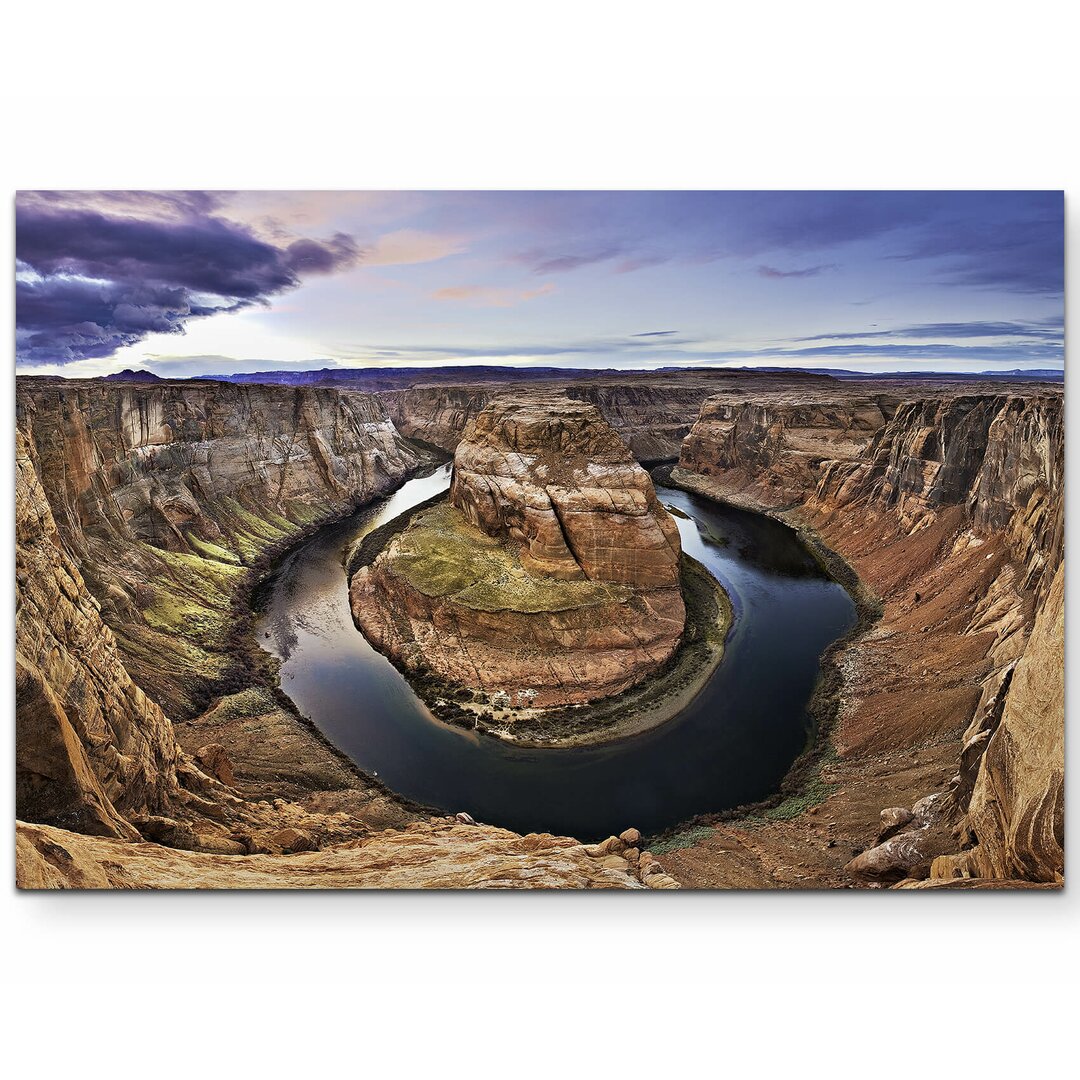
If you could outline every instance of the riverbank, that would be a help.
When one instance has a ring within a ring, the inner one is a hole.
[[[659,671],[622,693],[594,702],[541,709],[511,705],[500,707],[487,696],[449,683],[431,673],[408,670],[395,663],[433,715],[444,722],[525,747],[584,747],[624,740],[661,726],[684,710],[702,690],[722,660],[725,640],[733,620],[731,604],[722,587],[700,563],[684,554],[681,570],[681,590],[687,613],[686,626],[679,646]],[[418,518],[438,505],[442,495],[416,506],[357,542],[345,561],[349,578],[378,557],[379,553]]]
[[[982,681],[992,664],[987,654],[995,635],[971,626],[972,598],[992,592],[1006,559],[1001,542],[958,546],[959,514],[942,514],[934,525],[910,535],[885,514],[868,516],[857,508],[811,519],[798,507],[775,510],[736,497],[730,503],[774,518],[793,528],[854,599],[858,624],[826,651],[811,707],[818,732],[813,744],[792,764],[776,797],[727,812],[693,819],[650,840],[665,868],[686,888],[844,888],[856,884],[844,868],[850,860],[878,842],[882,807],[909,807],[928,794],[947,788],[958,767],[962,733],[978,703]],[[709,479],[677,470],[667,483],[721,503],[728,501]]]
[[[690,846],[683,841],[699,838],[718,823],[784,821],[794,818],[832,795],[837,789],[823,778],[823,768],[837,758],[831,737],[838,717],[844,685],[843,659],[850,649],[882,617],[882,603],[845,559],[827,545],[815,530],[803,523],[790,521],[785,513],[745,502],[723,499],[706,480],[667,464],[652,470],[654,482],[702,497],[720,506],[727,505],[765,515],[791,529],[829,577],[843,587],[852,600],[857,615],[854,627],[827,648],[821,658],[821,671],[806,711],[812,722],[806,748],[792,764],[774,794],[759,801],[712,814],[700,815],[651,838],[660,851]]]
[[[367,498],[344,511],[328,514],[297,529],[293,534],[267,546],[244,571],[231,598],[228,649],[234,671],[227,685],[208,688],[199,713],[174,719],[174,727],[179,745],[196,759],[206,746],[222,745],[228,748],[228,767],[235,789],[248,798],[284,799],[301,802],[315,797],[322,812],[344,811],[359,816],[376,827],[401,827],[410,821],[425,819],[437,810],[401,795],[361,768],[302,713],[280,684],[280,659],[267,651],[255,628],[263,614],[267,590],[286,561],[319,533],[393,496],[398,487]],[[404,482],[433,474],[443,464],[444,460],[431,460],[411,471]]]

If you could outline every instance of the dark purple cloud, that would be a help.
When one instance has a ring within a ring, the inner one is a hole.
[[[254,301],[244,300],[214,304],[197,304],[185,287],[156,284],[121,283],[55,276],[16,281],[17,351],[20,359],[42,362],[66,363],[82,358],[107,356],[120,347],[138,342],[149,333],[182,333],[185,320],[245,307]]]
[[[207,193],[75,193],[27,193],[16,200],[17,291],[16,296],[17,354],[19,359],[63,363],[86,357],[103,357],[152,333],[182,333],[186,320],[266,302],[268,297],[297,286],[302,276],[331,273],[356,262],[361,252],[351,237],[340,233],[326,241],[302,238],[278,248],[242,226],[210,215],[216,199]]]

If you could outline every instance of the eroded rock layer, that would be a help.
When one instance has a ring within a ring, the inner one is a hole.
[[[244,675],[236,669],[234,632],[245,625],[231,603],[255,566],[309,528],[388,492],[416,468],[422,459],[401,437],[373,395],[320,389],[201,383],[110,384],[106,382],[30,379],[18,382],[17,425],[34,454],[35,469],[54,516],[59,541],[78,567],[117,641],[123,661],[139,683],[176,716],[197,713],[212,692],[240,688]]]
[[[534,395],[527,398],[497,398],[470,423],[456,453],[448,507],[422,514],[370,564],[354,573],[350,592],[355,621],[377,647],[413,673],[430,673],[457,686],[538,708],[583,702],[615,694],[641,681],[672,657],[686,621],[679,579],[681,549],[676,525],[657,500],[651,480],[593,406],[559,397]]]
[[[637,372],[601,373],[586,378],[581,371],[559,380],[539,379],[534,384],[541,392],[562,393],[571,399],[593,404],[640,462],[677,459],[683,439],[689,432],[704,402],[722,391],[743,397],[770,392],[796,384],[807,389],[835,386],[835,381],[821,376],[805,374],[712,370],[672,373]],[[464,368],[455,378],[445,375],[438,383],[383,391],[379,395],[401,433],[454,453],[467,425],[496,397],[507,392],[502,384],[486,381]]]
[[[159,845],[110,842],[42,826],[20,825],[16,842],[22,888],[275,889],[345,888],[349,889],[422,888],[670,889],[677,886],[652,860],[641,863],[637,851],[609,845],[584,845],[573,839],[542,834],[520,835],[495,827],[434,820],[376,833],[372,836],[318,851],[278,855],[251,855],[245,858],[177,850]]]

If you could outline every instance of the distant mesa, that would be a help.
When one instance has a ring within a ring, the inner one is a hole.
[[[105,381],[124,382],[138,382],[142,383],[159,382],[164,381],[158,376],[150,371],[139,369],[125,369],[123,370],[103,377]]]

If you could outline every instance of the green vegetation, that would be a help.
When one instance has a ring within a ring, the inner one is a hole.
[[[252,687],[220,699],[206,715],[215,722],[225,722],[241,718],[263,715],[272,711],[279,707],[272,694],[268,689],[261,687]]]
[[[470,524],[457,509],[444,502],[415,517],[407,530],[399,535],[392,565],[393,572],[406,579],[412,587],[429,596],[451,596],[456,603],[481,611],[510,610],[520,612],[557,611],[628,599],[632,591],[623,586],[591,581],[566,581],[546,576],[534,576],[523,568],[515,545],[494,539]]]
[[[785,781],[781,801],[749,814],[746,819],[747,824],[793,820],[821,803],[839,789],[838,785],[827,783],[822,777],[823,768],[837,760],[837,754],[829,739],[821,738],[816,745],[812,741],[806,755],[801,759],[801,767],[795,766]]]
[[[143,612],[147,626],[171,636],[170,648],[196,671],[217,676],[225,658],[206,656],[206,652],[219,653],[225,644],[232,626],[232,600],[244,570],[239,565],[215,557],[153,549],[154,556],[162,565],[162,573],[153,580],[151,597]]]
[[[691,847],[709,838],[715,831],[712,826],[696,826],[666,837],[648,842],[645,846],[654,855],[662,855],[678,849]]]
[[[234,552],[209,541],[203,540],[192,533],[186,536],[186,540],[189,545],[198,555],[227,564],[239,566],[241,561]]]
[[[838,790],[838,786],[824,782],[819,775],[812,779],[796,794],[786,797],[778,805],[765,809],[760,815],[760,819],[773,822],[791,820],[801,815],[814,806],[818,805]]]

